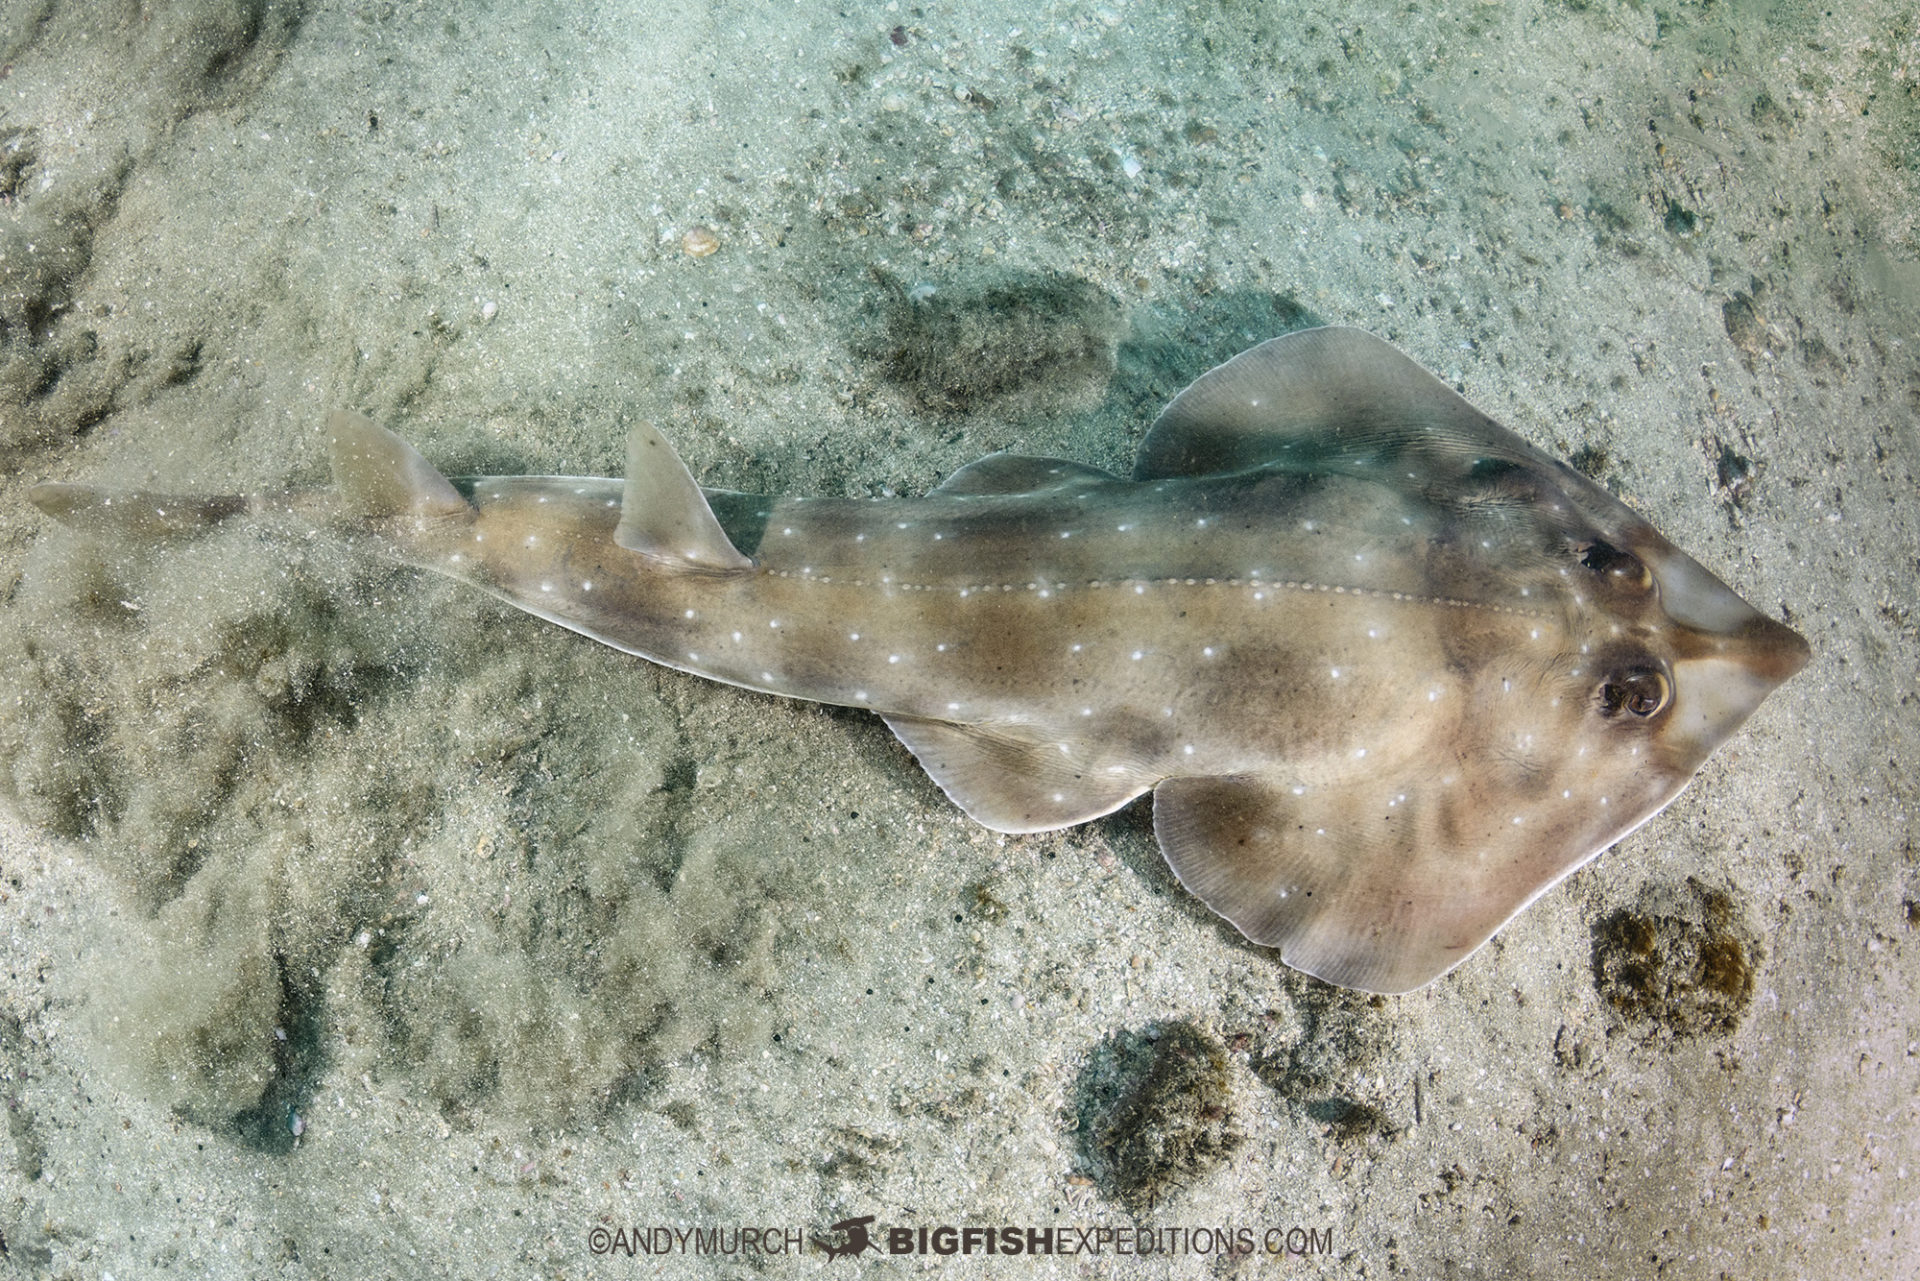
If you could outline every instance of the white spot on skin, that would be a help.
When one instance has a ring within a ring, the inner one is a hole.
[[[1203,647],[1203,656],[1209,658],[1213,657],[1216,651],[1211,647]]]
[[[947,710],[956,712],[961,709],[961,704],[956,702],[949,702],[947,705]]]
[[[860,640],[860,633],[854,632],[849,634],[850,641],[857,642]]]
[[[1183,746],[1183,754],[1190,756],[1194,754],[1194,747],[1190,744]]]
[[[688,619],[692,619],[696,616],[695,611],[691,609],[684,610],[684,617]]]
[[[1367,755],[1367,749],[1363,748],[1359,748],[1355,750],[1353,754],[1356,759],[1363,758]]]
[[[889,664],[897,664],[900,660],[900,655],[896,654],[889,655],[887,660]]]
[[[780,627],[780,623],[777,619],[768,620],[770,629],[777,629]]]
[[[589,591],[593,590],[593,584],[590,579],[582,582],[582,591]]]
[[[742,641],[742,633],[738,631],[733,631],[731,635],[733,641],[738,642]]]
[[[1131,660],[1138,661],[1144,658],[1144,651],[1136,651],[1131,654]]]
[[[1441,691],[1438,689],[1429,689],[1427,696],[1429,702],[1436,702],[1441,696]]]
[[[543,582],[540,587],[541,592],[550,593],[552,590],[552,583]]]
[[[1341,670],[1337,668],[1332,668],[1330,674],[1332,679],[1337,680],[1341,678]]]

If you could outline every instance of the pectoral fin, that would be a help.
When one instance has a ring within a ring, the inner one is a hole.
[[[1657,784],[1643,796],[1621,796],[1617,815],[1594,814],[1578,802],[1536,809],[1524,824],[1465,795],[1456,802],[1410,785],[1397,792],[1375,783],[1312,790],[1249,777],[1167,779],[1155,790],[1154,824],[1163,853],[1181,883],[1254,942],[1278,948],[1285,964],[1337,985],[1392,995],[1417,989],[1458,965],[1535,898],[1657,809],[1676,788]]]

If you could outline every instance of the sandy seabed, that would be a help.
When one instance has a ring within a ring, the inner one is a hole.
[[[1901,5],[1382,4],[994,5],[37,3],[0,7],[0,885],[8,948],[0,1031],[9,1141],[0,1143],[0,1270],[47,1277],[564,1277],[829,1271],[849,1218],[920,1267],[996,1275],[1898,1277],[1920,1268],[1915,796],[1920,368],[1920,28]],[[363,408],[454,473],[618,474],[627,423],[656,421],[706,485],[783,494],[919,493],[993,449],[1059,455],[1123,471],[1151,415],[1192,376],[1259,339],[1318,322],[1380,332],[1542,448],[1575,461],[1758,606],[1801,629],[1816,654],[1666,812],[1535,905],[1453,975],[1408,997],[1366,998],[1291,973],[1186,896],[1160,861],[1143,804],[1063,834],[1003,838],[966,821],[872,717],[762,697],[646,666],[466,591],[272,520],[145,550],[64,533],[24,500],[45,478],[216,493],[319,486],[328,409]]]

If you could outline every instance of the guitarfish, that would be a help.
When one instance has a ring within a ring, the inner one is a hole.
[[[1080,825],[1152,792],[1155,835],[1177,878],[1207,905],[1291,966],[1335,984],[1385,994],[1415,989],[1456,966],[1529,902],[1664,807],[1772,690],[1809,661],[1805,640],[1752,607],[1603,489],[1498,425],[1384,341],[1354,329],[1299,331],[1259,345],[1197,379],[1152,424],[1129,478],[1066,460],[995,454],[964,467],[925,498],[774,498],[701,488],[654,427],[633,430],[624,480],[553,477],[446,478],[405,442],[358,414],[334,413],[328,426],[337,493],[307,498],[172,497],[43,484],[32,500],[66,522],[162,535],[267,507],[291,507],[371,540],[388,556],[474,584],[531,613],[648,660],[735,686],[877,712],[958,807],[988,828],[1016,834]]]

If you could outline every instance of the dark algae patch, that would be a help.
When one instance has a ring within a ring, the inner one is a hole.
[[[1078,1126],[1083,1156],[1102,1191],[1136,1213],[1164,1202],[1170,1195],[1220,1169],[1245,1141],[1233,1109],[1233,1091],[1225,1047],[1190,1023],[1157,1023],[1137,1032],[1118,1032],[1097,1046],[1078,1083]]]
[[[1690,877],[1679,886],[1649,886],[1633,906],[1615,911],[1593,926],[1592,967],[1596,989],[1613,1011],[1651,1036],[1663,1032],[1676,1037],[1721,1036],[1734,1031],[1752,998],[1756,971],[1764,956],[1757,935],[1741,916],[1731,895]]]
[[[901,389],[924,411],[958,415],[988,408],[1000,413],[1047,412],[1098,401],[1114,368],[1115,348],[1123,328],[1121,310],[1110,294],[1083,279],[1052,273],[1008,272],[977,279],[904,284],[893,280],[878,329],[865,352],[879,367],[885,380]]]
[[[1296,996],[1295,1011],[1300,1023],[1297,1036],[1285,1044],[1258,1048],[1249,1060],[1255,1076],[1298,1110],[1323,1133],[1343,1143],[1364,1141],[1373,1136],[1391,1137],[1397,1129],[1379,1101],[1356,1097],[1351,1082],[1375,1071],[1393,1036],[1385,999],[1316,983],[1303,986]]]

